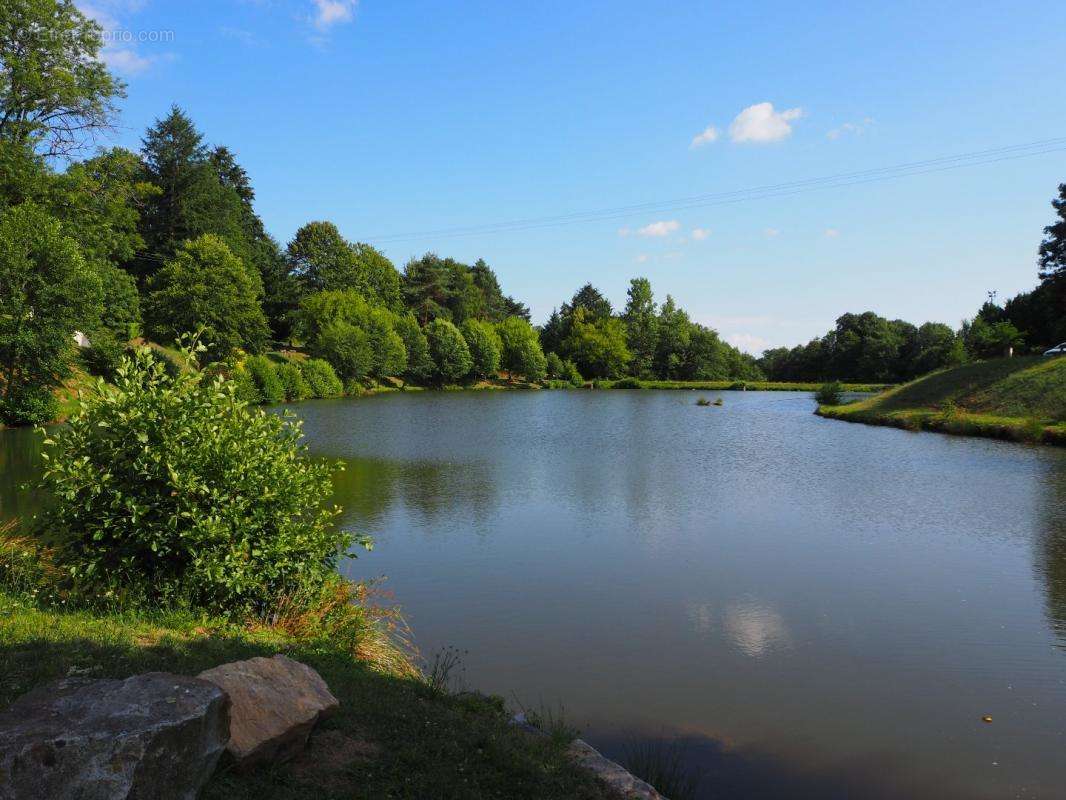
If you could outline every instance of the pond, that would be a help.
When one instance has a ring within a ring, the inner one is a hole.
[[[380,577],[404,610],[423,654],[451,645],[463,652],[461,682],[533,709],[561,709],[590,742],[617,758],[644,741],[671,741],[703,779],[703,796],[733,798],[984,798],[1061,796],[1066,774],[1066,451],[849,424],[815,418],[810,394],[724,392],[724,406],[698,407],[695,392],[616,391],[417,393],[296,405],[313,452],[347,462],[336,483],[346,525],[374,536],[376,547],[343,567],[355,579]],[[29,512],[35,503],[16,487],[36,470],[35,444],[26,430],[0,433],[0,515]]]

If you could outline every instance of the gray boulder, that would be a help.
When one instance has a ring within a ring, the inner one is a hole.
[[[0,800],[194,800],[210,777],[227,743],[229,725],[228,699],[216,685],[194,678],[164,673],[147,673],[123,680],[67,678],[39,688],[16,700],[0,717]]]
[[[198,676],[219,686],[229,696],[231,703],[230,737],[227,755],[238,769],[265,762],[281,762],[302,751],[315,724],[340,706],[324,681],[313,668],[282,655],[270,658],[261,657],[225,664],[203,672]]]

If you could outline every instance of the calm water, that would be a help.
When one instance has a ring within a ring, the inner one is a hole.
[[[689,764],[703,772],[706,798],[986,798],[1066,796],[1066,451],[835,423],[814,417],[808,394],[724,393],[724,408],[697,408],[694,393],[614,391],[403,395],[296,405],[314,452],[348,462],[338,485],[346,525],[373,534],[377,548],[344,567],[355,578],[385,576],[425,653],[450,644],[464,651],[465,684],[534,706],[560,706],[590,741],[616,757],[640,739],[681,739]],[[37,468],[31,433],[0,433],[0,514],[25,513],[33,506],[14,486]]]

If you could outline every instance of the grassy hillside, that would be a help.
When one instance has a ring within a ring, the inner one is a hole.
[[[1047,358],[1029,357],[983,361],[935,372],[870,399],[842,406],[821,406],[818,411],[822,416],[849,421],[896,426],[911,429],[925,429],[958,434],[1066,444],[1066,358]]]

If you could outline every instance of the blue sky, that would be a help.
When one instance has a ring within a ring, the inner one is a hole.
[[[264,223],[283,243],[309,219],[332,219],[347,237],[379,244],[398,265],[428,250],[468,261],[483,257],[497,270],[505,290],[529,303],[538,322],[585,281],[592,281],[619,307],[631,276],[647,275],[660,299],[670,292],[691,314],[746,350],[803,342],[828,330],[839,313],[870,309],[889,317],[959,323],[994,289],[1002,298],[1036,284],[1036,250],[1058,182],[1066,180],[1066,151],[868,183],[686,208],[667,206],[625,216],[474,235],[455,235],[456,228],[617,208],[800,181],[1066,136],[1061,66],[1066,3],[832,3],[672,2],[451,3],[315,0],[77,0],[112,33],[105,57],[129,84],[116,143],[136,148],[145,127],[176,103],[189,112],[211,143],[230,146],[253,178]]]

